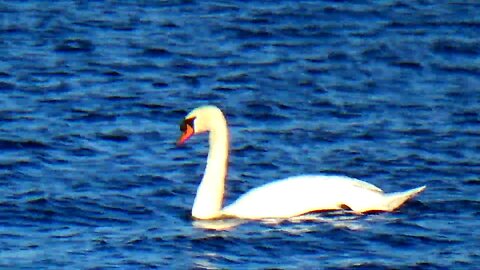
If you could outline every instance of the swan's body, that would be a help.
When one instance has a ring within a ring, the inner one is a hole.
[[[423,190],[426,187],[422,187],[404,192],[396,193],[386,194],[380,189],[368,183],[352,178],[341,176],[311,175],[301,175],[273,182],[254,189],[241,196],[238,200],[223,209],[222,213],[229,216],[234,216],[242,218],[258,219],[267,217],[278,218],[288,218],[310,212],[324,210],[334,210],[348,208],[352,210],[356,213],[362,213],[372,211],[391,211],[397,208],[408,199]]]
[[[210,146],[205,173],[197,191],[192,211],[192,217],[200,219],[213,219],[225,216],[230,216],[247,219],[278,218],[288,218],[315,211],[343,209],[348,208],[357,213],[362,213],[372,211],[392,211],[398,208],[406,201],[424,190],[425,186],[401,192],[386,194],[379,188],[371,184],[352,178],[341,176],[311,175],[304,175],[292,177],[277,181],[255,188],[241,196],[238,200],[222,209],[227,168],[229,141],[227,123],[223,114],[216,106],[204,106],[194,110],[186,117],[181,126],[183,133],[178,143],[182,144],[194,134],[210,131],[209,140]]]

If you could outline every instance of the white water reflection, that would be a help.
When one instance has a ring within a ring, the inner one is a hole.
[[[315,226],[310,225],[313,223],[321,223],[328,224],[336,228],[345,228],[353,231],[364,230],[366,225],[360,221],[358,215],[351,215],[325,216],[320,213],[311,213],[313,214],[308,214],[285,219],[271,218],[273,219],[251,220],[237,219],[233,218],[209,220],[197,220],[193,221],[193,226],[197,228],[213,230],[230,230],[236,227],[249,222],[259,222],[264,225],[277,226],[283,223],[302,224],[306,225],[301,227],[282,226],[281,230],[293,234],[298,234],[306,232],[314,231],[316,230]]]

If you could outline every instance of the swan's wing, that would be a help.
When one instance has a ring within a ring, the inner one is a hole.
[[[372,184],[356,179],[352,178],[348,178],[354,185],[355,186],[373,191],[380,192],[378,193],[383,193],[383,190]]]
[[[345,183],[349,186],[355,187],[372,191],[383,193],[383,190],[376,186],[367,182],[358,179],[345,176],[335,175],[299,175],[301,176],[296,176],[285,179],[285,180],[292,179],[290,180],[299,179],[309,179],[317,181],[329,182],[335,184],[333,185],[337,185],[334,183]]]
[[[403,192],[399,192],[386,194],[379,188],[374,185],[368,183],[357,179],[341,176],[309,175],[302,175],[277,181],[255,188],[244,194],[234,202],[222,210],[222,214],[241,218],[252,219],[279,218],[288,218],[304,214],[309,212],[323,210],[338,210],[343,208],[343,206],[347,206],[356,213],[362,213],[370,211],[391,211],[397,208],[410,198],[421,192],[426,187],[421,187]]]
[[[239,197],[235,202],[225,207],[221,212],[225,215],[229,215],[244,218],[289,217],[317,210],[330,210],[341,209],[341,206],[353,198],[373,196],[375,198],[383,195],[383,191],[374,185],[352,178],[341,176],[313,175],[300,175],[272,182],[267,184],[253,189]]]

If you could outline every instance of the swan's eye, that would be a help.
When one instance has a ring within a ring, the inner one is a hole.
[[[194,123],[195,117],[191,117],[193,118],[184,119],[181,123],[180,125],[180,129],[183,133],[184,132],[187,130],[187,125],[191,127],[194,131]]]

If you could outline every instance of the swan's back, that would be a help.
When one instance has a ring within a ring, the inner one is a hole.
[[[318,210],[331,210],[340,209],[345,206],[359,208],[367,204],[374,204],[379,202],[384,195],[382,190],[371,184],[352,178],[340,176],[308,175],[287,178],[267,184],[254,189],[241,196],[238,200],[223,209],[223,214],[253,219],[266,217],[277,218],[291,217]]]

